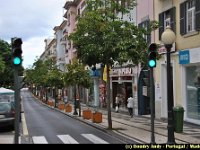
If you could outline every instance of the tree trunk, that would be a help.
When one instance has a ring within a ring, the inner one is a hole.
[[[79,117],[81,117],[81,102],[80,99],[81,101],[80,94],[80,86],[78,84],[78,92],[79,104]]]
[[[111,130],[112,130],[112,119],[111,114],[110,99],[110,77],[109,73],[110,65],[109,64],[105,64],[107,65],[107,79],[106,86],[107,96],[106,94],[107,104],[108,118],[108,129]]]
[[[48,100],[48,89],[49,88],[45,87],[45,92],[46,104]]]

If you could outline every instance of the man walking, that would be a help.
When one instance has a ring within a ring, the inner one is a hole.
[[[127,100],[127,106],[130,116],[133,117],[133,112],[134,100],[131,94]]]

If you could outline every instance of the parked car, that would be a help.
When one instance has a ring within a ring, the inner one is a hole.
[[[13,128],[14,130],[15,115],[14,103],[12,102],[0,102],[0,127],[4,127],[8,126]]]

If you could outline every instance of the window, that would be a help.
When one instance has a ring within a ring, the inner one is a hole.
[[[168,27],[166,26],[171,26],[170,23],[170,15],[169,11],[166,11],[164,14],[164,28]]]
[[[183,35],[184,35],[191,32],[200,30],[200,1],[198,0],[187,0],[189,1],[185,1],[185,2],[180,4],[180,34]]]
[[[159,14],[159,25],[160,23],[159,32],[159,39],[161,39],[161,36],[164,31],[166,27],[166,26],[170,26],[172,30],[176,33],[175,29],[176,25],[175,24],[176,8],[174,7],[170,9]]]
[[[195,11],[194,0],[191,0],[191,1],[187,3],[187,32],[191,32],[195,30],[195,25],[194,27],[195,22],[194,24],[195,21],[194,14]]]
[[[150,24],[150,20],[148,20],[150,19],[146,20],[142,22],[139,24],[137,25],[141,28],[145,28],[143,29],[148,30]],[[149,44],[151,43],[151,34],[147,34],[149,35],[143,35],[144,39],[146,39],[148,45]]]
[[[195,119],[200,119],[200,75],[199,70],[200,72],[200,67],[198,66],[189,66],[191,67],[186,67],[186,89],[187,97],[186,101],[187,107],[187,114],[186,114],[188,118]]]
[[[80,12],[80,7],[77,12],[77,16],[78,15],[82,14]]]

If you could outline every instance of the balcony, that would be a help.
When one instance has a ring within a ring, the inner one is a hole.
[[[62,37],[60,40],[61,45],[66,45],[67,43],[66,38]]]

